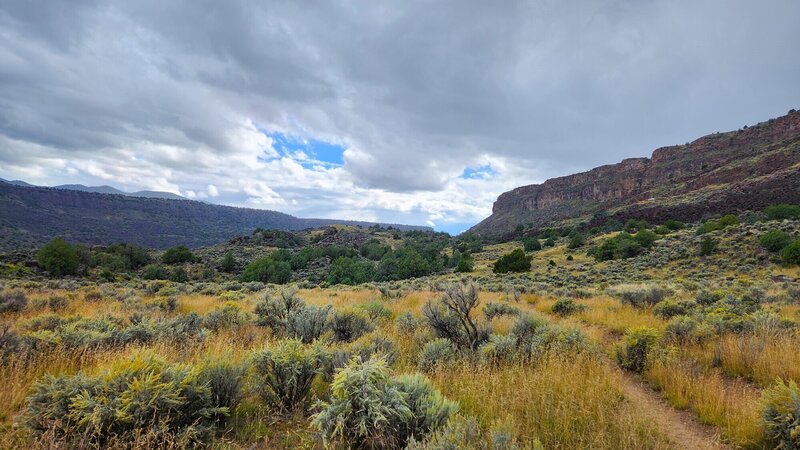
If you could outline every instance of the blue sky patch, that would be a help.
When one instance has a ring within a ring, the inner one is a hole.
[[[265,132],[273,141],[273,147],[281,156],[290,156],[304,166],[310,167],[319,164],[331,166],[340,165],[344,163],[343,158],[344,146],[337,144],[311,138],[305,138],[297,136],[288,135],[278,132]]]
[[[496,171],[489,165],[484,165],[476,167],[469,167],[465,168],[461,176],[462,178],[467,179],[490,179],[496,175]]]

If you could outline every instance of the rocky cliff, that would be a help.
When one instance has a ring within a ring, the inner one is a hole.
[[[523,186],[502,194],[494,204],[491,216],[469,230],[484,236],[499,237],[510,235],[519,224],[536,229],[588,220],[595,211],[603,210],[622,219],[641,218],[656,222],[670,218],[685,220],[697,220],[711,215],[749,209],[760,209],[773,203],[800,203],[800,112],[791,111],[787,115],[735,131],[707,135],[687,144],[656,149],[650,158],[631,158],[615,164],[598,167],[583,173],[550,179],[541,184]]]

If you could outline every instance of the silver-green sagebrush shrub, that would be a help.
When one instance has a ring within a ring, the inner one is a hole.
[[[520,310],[512,305],[505,303],[492,302],[488,302],[484,307],[483,311],[485,316],[487,320],[491,320],[496,317],[505,316],[516,316],[520,314]]]
[[[686,315],[693,311],[698,306],[697,302],[690,300],[675,300],[670,299],[659,302],[653,309],[653,314],[663,319],[667,320],[675,316]]]
[[[267,295],[263,301],[256,306],[255,313],[257,317],[256,324],[270,328],[276,336],[301,339],[305,343],[310,343],[320,338],[327,329],[329,317],[332,307],[328,305],[323,307],[311,306],[306,305],[305,301],[297,295],[295,290],[284,290],[276,295]]]
[[[587,309],[586,305],[575,303],[573,299],[564,297],[559,299],[555,302],[551,308],[552,312],[560,316],[566,316],[581,312]]]
[[[425,440],[419,441],[412,438],[405,450],[518,450],[522,448],[533,450],[544,450],[538,439],[534,439],[524,447],[519,445],[517,437],[502,427],[494,427],[487,432],[483,430],[475,418],[456,415],[445,424],[429,435]]]
[[[616,297],[624,304],[629,304],[635,307],[641,308],[654,305],[660,302],[673,293],[671,290],[658,285],[646,284],[648,285],[626,285],[618,286],[610,290],[611,294]]]
[[[313,423],[321,432],[326,445],[334,444],[354,448],[403,448],[411,438],[423,440],[428,434],[445,423],[457,410],[457,405],[443,397],[430,383],[427,379],[419,375],[407,375],[391,378],[387,363],[379,357],[364,361],[356,357],[335,375],[331,388],[331,401],[320,404],[320,412],[313,417]]]
[[[433,331],[435,336],[449,339],[460,349],[476,350],[488,339],[491,332],[487,324],[477,321],[473,312],[479,302],[479,293],[477,285],[473,283],[464,285],[458,284],[447,286],[438,302],[428,302],[423,308],[423,314],[428,324]]]
[[[20,311],[24,310],[28,303],[27,297],[23,291],[19,290],[9,290],[0,292],[0,313],[20,312]]]
[[[445,338],[437,338],[426,343],[423,347],[419,354],[417,367],[424,372],[431,372],[436,369],[442,367],[446,367],[454,362],[458,357],[458,350],[453,342]]]
[[[178,364],[169,364],[149,353],[141,353],[131,359],[119,362],[98,377],[91,377],[81,374],[73,376],[46,376],[36,384],[33,393],[27,400],[27,424],[36,433],[50,432],[68,444],[77,439],[82,439],[82,446],[88,441],[97,446],[102,446],[106,442],[126,442],[149,430],[195,442],[212,432],[219,418],[229,415],[229,407],[215,403],[215,394],[199,368]]]
[[[332,357],[330,352],[320,345],[306,346],[298,339],[287,339],[278,343],[276,347],[272,349],[263,350],[255,354],[252,361],[254,383],[262,399],[268,404],[274,407],[280,412],[290,412],[299,407],[305,407],[310,399],[311,388],[314,378],[329,371]]]
[[[484,361],[497,364],[507,362],[509,362],[514,359],[517,353],[517,337],[510,333],[506,335],[492,334],[489,338],[489,340],[480,347],[481,356]]]
[[[238,304],[231,302],[225,302],[222,306],[218,307],[207,314],[204,319],[204,326],[212,330],[216,331],[224,329],[229,329],[236,330],[248,324],[250,320],[248,313],[244,312]]]
[[[329,328],[333,333],[334,340],[338,342],[351,342],[363,335],[373,330],[373,326],[368,317],[360,311],[352,310],[344,310],[340,311],[335,311],[329,321]]]
[[[408,334],[414,334],[418,326],[419,321],[412,313],[407,311],[399,315],[395,320],[395,326],[397,330],[401,333]]]
[[[800,389],[794,381],[788,381],[778,380],[774,386],[762,392],[763,414],[763,426],[768,439],[774,444],[776,449],[791,450],[800,449]]]

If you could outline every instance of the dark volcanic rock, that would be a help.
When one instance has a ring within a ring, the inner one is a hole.
[[[629,158],[617,164],[602,166],[586,172],[548,180],[539,185],[522,186],[499,196],[493,207],[493,214],[470,230],[481,235],[497,237],[511,233],[518,224],[529,224],[536,228],[554,226],[567,219],[587,218],[596,211],[605,209],[621,219],[641,218],[656,222],[672,218],[683,220],[696,220],[712,214],[762,208],[774,203],[800,203],[800,112],[791,112],[787,115],[741,130],[705,136],[689,144],[659,148],[648,158]]]

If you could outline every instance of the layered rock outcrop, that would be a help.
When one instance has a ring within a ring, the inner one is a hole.
[[[673,218],[684,220],[697,220],[705,216],[747,209],[759,209],[774,203],[800,203],[800,112],[792,111],[787,115],[735,131],[708,135],[687,144],[656,149],[650,158],[632,158],[577,174],[550,179],[541,184],[523,186],[500,195],[493,207],[492,215],[471,229],[474,233],[495,237],[509,235],[520,223],[536,229],[559,225],[566,221],[587,220],[594,211],[603,210],[624,219],[634,217],[657,221]]]

